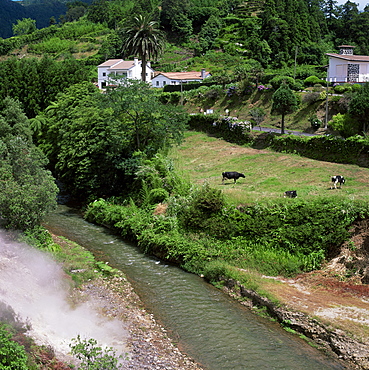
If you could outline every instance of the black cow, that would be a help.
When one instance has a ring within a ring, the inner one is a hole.
[[[222,175],[222,182],[224,185],[224,180],[226,179],[231,180],[229,179],[234,179],[234,183],[236,183],[237,179],[241,178],[239,177],[245,178],[245,175],[241,173],[237,172],[223,172]]]
[[[341,189],[341,187],[345,182],[345,178],[343,176],[337,175],[336,176],[332,176],[331,179],[331,180],[334,185],[335,190],[337,187],[337,182],[340,186]],[[331,189],[333,188],[331,185]]]
[[[297,197],[297,191],[295,190],[291,190],[293,191],[285,191],[284,193],[284,197],[295,198]]]

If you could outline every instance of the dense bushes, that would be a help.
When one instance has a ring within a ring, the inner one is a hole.
[[[0,368],[3,370],[28,370],[27,361],[27,356],[24,347],[17,343],[11,340],[11,335],[4,325],[0,325]]]
[[[338,163],[360,164],[361,165],[367,167],[369,166],[369,142],[367,138],[358,135],[350,137],[346,139],[330,135],[309,137],[305,137],[290,135],[286,135],[282,136],[273,136],[270,145],[272,149],[280,152],[291,153],[296,153],[310,158]]]
[[[219,267],[223,262],[235,268],[250,269],[269,275],[290,275],[319,268],[322,261],[335,253],[337,247],[350,237],[348,230],[354,221],[366,217],[369,213],[368,207],[356,203],[343,201],[338,203],[330,199],[320,200],[308,203],[303,201],[262,206],[257,204],[243,207],[239,209],[226,207],[221,193],[206,185],[199,189],[194,189],[186,198],[182,198],[179,206],[176,197],[168,199],[167,212],[156,214],[149,208],[139,208],[133,202],[125,206],[101,200],[95,202],[89,205],[85,216],[88,221],[107,225],[113,228],[123,236],[136,242],[143,251],[178,264],[189,271],[201,274],[206,270],[209,275],[215,274],[209,270],[209,262]]]
[[[240,121],[236,120],[231,117],[227,117],[219,118],[216,114],[211,114],[207,115],[201,114],[190,115],[189,128],[205,132],[222,138],[225,140],[236,143],[240,145],[246,144],[251,142],[251,138],[249,134],[249,130],[251,127],[251,122],[244,121]]]
[[[270,80],[270,84],[271,84],[274,90],[276,90],[284,83],[286,83],[291,89],[296,91],[301,90],[302,90],[303,87],[301,83],[297,81],[295,81],[292,77],[288,76],[277,76]]]

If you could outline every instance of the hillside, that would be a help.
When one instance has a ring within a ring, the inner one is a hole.
[[[36,24],[37,28],[42,28],[50,26],[50,18],[54,16],[57,20],[61,15],[66,13],[67,9],[66,5],[64,3],[56,1],[29,5],[27,6],[23,6],[17,2],[9,0],[0,0],[0,37],[5,38],[13,36],[12,25],[23,18],[30,18],[36,20]]]

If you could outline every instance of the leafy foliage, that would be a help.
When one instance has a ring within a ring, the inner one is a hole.
[[[358,121],[350,115],[346,113],[347,114],[343,114],[339,113],[335,115],[334,115],[329,123],[329,126],[336,131],[338,131],[341,136],[345,138],[351,137],[358,133],[360,129],[360,126]]]
[[[354,96],[351,100],[349,104],[349,113],[355,117],[359,118],[362,123],[362,132],[366,132],[369,120],[369,83],[365,83],[365,84]]]
[[[32,19],[28,18],[24,18],[21,20],[17,20],[17,24],[14,24],[13,27],[13,31],[14,35],[22,35],[29,34],[35,31],[36,29],[36,21]]]
[[[11,335],[6,329],[3,325],[0,325],[0,365],[1,369],[6,370],[28,370],[27,361],[27,356],[24,347],[15,342],[11,340]]]
[[[287,84],[283,83],[273,95],[273,100],[272,111],[282,115],[281,129],[281,133],[284,134],[284,125],[285,127],[284,120],[286,114],[292,112],[297,109],[298,103],[297,98]]]
[[[73,339],[70,345],[71,353],[77,357],[81,362],[78,369],[85,370],[116,370],[122,368],[118,363],[119,358],[117,358],[115,351],[111,348],[105,348],[99,347],[97,341],[91,338],[90,340],[84,339],[83,341],[79,335]]]
[[[80,82],[87,79],[88,69],[81,63],[73,59],[57,62],[46,56],[40,59],[32,58],[24,58],[19,60],[14,58],[1,63],[0,74],[0,78],[3,82],[0,87],[0,96],[3,100],[8,96],[19,101],[23,104],[26,115],[30,118],[34,117],[43,110],[55,99],[57,94],[61,92],[70,85]]]
[[[368,206],[354,202],[334,202],[330,199],[324,199],[313,202],[296,201],[290,204],[285,203],[261,206],[257,204],[236,208],[227,207],[219,192],[206,186],[199,189],[194,189],[185,197],[172,196],[167,200],[168,206],[165,214],[156,215],[149,209],[139,208],[132,203],[126,206],[100,200],[89,205],[85,217],[90,221],[110,225],[120,232],[125,237],[135,240],[143,250],[180,265],[189,271],[207,275],[212,279],[220,274],[228,277],[232,267],[255,270],[262,274],[290,276],[302,271],[309,271],[319,268],[323,260],[332,254],[335,246],[340,245],[350,237],[349,229],[353,222],[369,215]]]
[[[56,200],[57,188],[52,177],[50,172],[45,169],[47,163],[47,159],[39,149],[33,145],[30,134],[29,121],[22,111],[19,103],[7,97],[4,102],[5,108],[1,111],[0,123],[0,214],[6,221],[7,227],[18,229],[26,229],[31,228],[40,223],[47,212],[53,209],[56,205]]]
[[[119,195],[123,192],[131,190],[133,178],[141,159],[153,157],[158,151],[167,149],[173,144],[181,141],[187,115],[178,107],[163,105],[154,91],[144,83],[132,80],[127,86],[122,84],[102,95],[96,87],[89,83],[74,85],[61,94],[56,102],[48,107],[43,115],[36,118],[42,123],[38,139],[41,147],[47,155],[56,173],[70,190],[81,199],[95,198],[101,196]]]
[[[158,27],[158,23],[147,16],[139,15],[134,17],[131,24],[126,27],[123,31],[123,50],[125,55],[137,55],[141,58],[142,66],[142,81],[146,81],[146,66],[148,61],[152,59],[156,59],[163,50],[164,46],[164,34]]]

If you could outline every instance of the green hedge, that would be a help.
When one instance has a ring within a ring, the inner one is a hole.
[[[355,164],[364,167],[369,167],[369,138],[358,135],[350,137],[346,139],[332,135],[310,136],[285,135],[270,133],[254,138],[241,127],[233,127],[229,122],[226,116],[220,120],[218,115],[214,114],[208,115],[200,114],[190,115],[189,126],[191,129],[201,131],[240,145],[249,144],[255,147],[268,147],[278,152],[298,154],[309,158],[337,163]]]
[[[331,135],[307,137],[291,135],[283,135],[281,136],[273,136],[269,145],[271,149],[281,152],[290,153],[295,153],[313,159],[339,163],[356,164],[365,167],[369,167],[369,141],[368,139],[358,135],[345,139]]]
[[[249,132],[245,131],[244,127],[240,125],[234,125],[231,119],[227,117],[219,118],[219,116],[215,114],[195,114],[190,116],[190,119],[188,124],[191,129],[201,131],[215,136],[223,139],[227,141],[236,143],[242,145],[247,143],[251,143],[252,139]]]
[[[202,86],[208,86],[217,85],[217,82],[213,81],[215,82],[199,82],[187,83],[183,83],[181,87],[181,85],[168,85],[164,86],[163,91],[166,92],[174,92],[187,91],[191,90],[196,89]]]

